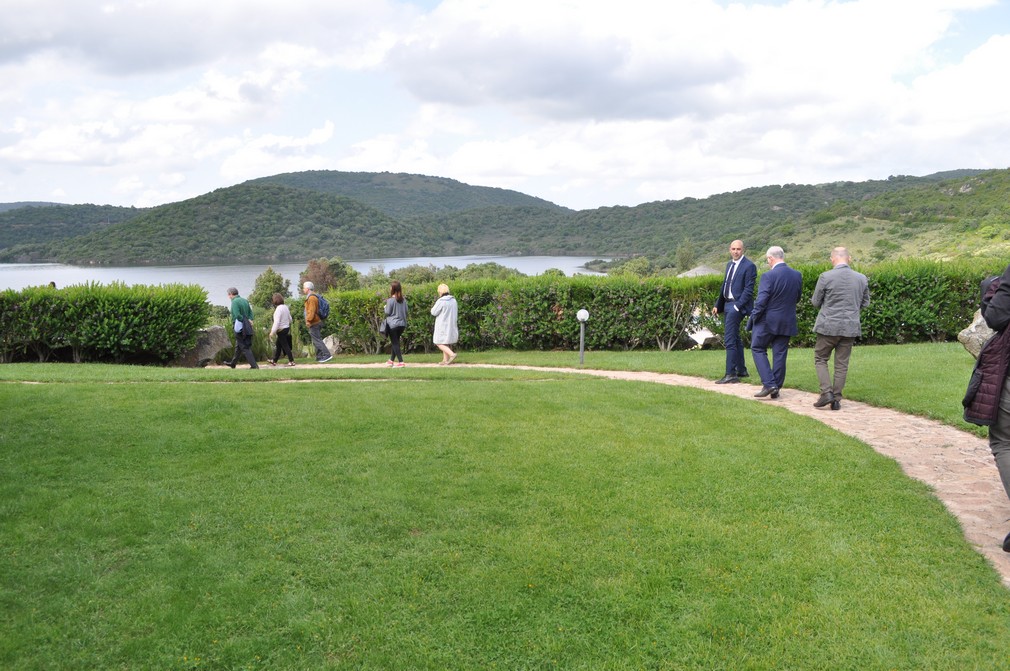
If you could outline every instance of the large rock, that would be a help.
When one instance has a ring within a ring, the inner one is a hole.
[[[176,367],[204,367],[215,358],[220,351],[231,347],[231,342],[224,327],[215,325],[199,331],[195,346],[189,351],[182,354],[168,365]]]
[[[981,348],[990,337],[996,333],[988,327],[983,318],[980,311],[976,311],[974,319],[972,324],[958,334],[958,339],[970,354],[977,359]]]
[[[338,338],[332,335],[327,336],[322,340],[330,352],[334,356],[338,354],[342,351],[342,346]]]

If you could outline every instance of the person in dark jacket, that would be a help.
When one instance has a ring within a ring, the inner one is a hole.
[[[1010,499],[1010,381],[1005,370],[1001,372],[1004,377],[1001,391],[998,402],[998,409],[995,420],[989,427],[989,444],[1005,491]],[[983,305],[983,316],[988,326],[998,332],[1004,331],[1010,324],[1010,266],[1008,266],[1001,277],[1001,282],[987,306]],[[1010,552],[1010,532],[1002,542],[1002,549],[1006,552]]]
[[[753,358],[762,383],[762,389],[754,395],[760,399],[769,396],[774,399],[779,397],[779,391],[784,385],[790,337],[798,334],[797,306],[802,294],[802,274],[787,265],[784,259],[784,250],[778,246],[771,246],[766,253],[766,259],[770,267],[761,277],[757,296],[747,326],[752,330],[751,347]],[[770,364],[767,352],[770,347],[774,358]]]
[[[736,383],[742,378],[749,377],[744,360],[744,348],[740,330],[743,320],[750,314],[754,299],[754,289],[757,273],[756,265],[744,255],[745,250],[744,243],[740,240],[734,240],[729,247],[731,258],[726,266],[723,285],[716,303],[712,310],[713,315],[722,315],[724,320],[724,340],[726,352],[726,360],[725,375],[715,382],[719,384]]]
[[[225,363],[232,369],[236,367],[239,356],[243,354],[253,370],[258,368],[252,349],[253,334],[252,327],[252,320],[253,316],[252,309],[248,301],[240,296],[237,288],[228,288],[227,293],[230,300],[230,315],[232,323],[236,325],[235,338],[235,349],[232,358]]]

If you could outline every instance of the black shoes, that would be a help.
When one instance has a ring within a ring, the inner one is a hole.
[[[1010,553],[1010,533],[1004,539],[1002,544],[1002,548],[1004,552]]]
[[[832,411],[835,411],[840,410],[841,405],[840,404],[840,398],[834,398],[831,403],[830,407]]]
[[[739,372],[737,375],[738,378],[746,378],[750,377],[748,371],[744,370],[743,372]]]
[[[725,375],[724,377],[716,381],[715,383],[718,384],[739,383],[739,378],[735,375]]]
[[[761,390],[753,395],[757,398],[762,398],[770,395],[772,399],[778,398],[779,394],[779,389],[775,387],[771,387],[763,386]]]
[[[235,369],[236,367],[236,363],[233,361],[228,361],[224,363],[230,367],[230,368]]]
[[[813,404],[814,407],[819,408],[833,404],[835,402],[834,399],[833,393],[829,391],[821,394],[817,401],[816,400]]]

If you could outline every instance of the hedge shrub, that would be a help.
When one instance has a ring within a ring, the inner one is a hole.
[[[661,278],[641,280],[622,277],[573,277],[540,276],[500,280],[481,280],[454,283],[451,289],[459,304],[460,348],[473,351],[495,348],[524,349],[570,349],[578,347],[580,333],[576,313],[584,307],[591,313],[586,332],[587,347],[599,349],[685,348],[695,344],[688,337],[685,328],[706,318],[693,316],[718,290],[720,278]],[[386,341],[377,333],[386,296],[373,290],[327,293],[331,306],[331,316],[323,326],[323,335],[334,335],[345,352],[379,353]],[[408,326],[401,341],[404,351],[431,351],[434,320],[429,311],[437,298],[437,285],[427,284],[407,288]],[[302,307],[292,302],[293,314]]]
[[[48,287],[32,287],[19,291],[7,290],[0,293],[0,361],[6,362],[22,360],[133,363],[166,363],[195,345],[198,330],[206,325],[209,314],[206,292],[197,285],[129,286],[118,283],[103,285],[93,283],[57,289]]]
[[[986,276],[1002,273],[1003,268],[972,262],[945,262],[922,260],[902,260],[874,265],[869,269],[854,268],[867,276],[871,302],[861,315],[863,336],[860,342],[867,344],[896,344],[916,342],[939,342],[956,340],[958,333],[971,323],[978,308],[980,282]],[[792,345],[812,346],[817,338],[813,330],[818,310],[810,303],[819,274],[831,268],[829,264],[796,266],[803,273],[804,289],[798,311],[799,335],[793,338]]]
[[[721,336],[723,323],[709,314],[721,288],[721,275],[697,278],[569,277],[546,276],[458,282],[451,287],[459,303],[460,348],[467,350],[505,349],[575,349],[579,343],[579,326],[574,314],[583,307],[591,313],[586,332],[586,347],[593,349],[677,349],[696,345],[687,335],[688,327],[706,327]],[[1003,268],[986,263],[906,260],[857,269],[867,275],[872,304],[862,313],[863,343],[874,344],[951,341],[972,321],[978,302],[979,284],[984,277],[1002,272]],[[371,289],[327,294],[333,311],[322,333],[336,336],[345,352],[378,353],[386,342],[377,333],[386,296]],[[429,311],[437,296],[435,284],[406,287],[410,321],[403,337],[403,351],[432,350],[431,336],[434,320]],[[794,266],[803,274],[803,294],[798,308],[799,334],[791,341],[794,346],[812,346],[816,339],[813,328],[818,311],[810,302],[819,275],[831,268],[827,263]]]
[[[585,343],[589,349],[674,349],[695,346],[687,331],[704,326],[721,335],[723,325],[709,313],[721,287],[721,275],[687,279],[542,275],[535,277],[457,282],[451,287],[459,305],[460,348],[465,350],[508,349],[572,350],[579,346],[578,309],[590,311]],[[0,361],[49,360],[165,363],[193,345],[198,330],[207,324],[210,309],[201,287],[177,285],[157,287],[90,284],[57,289],[42,287],[0,292]],[[944,262],[905,260],[858,270],[867,274],[872,302],[862,315],[864,344],[952,341],[974,319],[981,279],[1004,270],[990,262]],[[327,293],[332,313],[323,326],[323,336],[335,336],[343,351],[376,354],[388,344],[378,333],[386,294],[375,289]],[[437,298],[435,283],[407,287],[408,323],[402,342],[404,351],[432,351],[431,335],[434,323],[430,308]],[[817,310],[809,303],[819,275],[829,268],[827,264],[795,266],[803,275],[803,295],[798,307],[799,333],[792,341],[797,346],[812,346]],[[302,316],[304,298],[288,301],[295,322],[294,341],[309,343]],[[269,320],[257,320],[268,331]],[[258,349],[268,352],[265,338]]]

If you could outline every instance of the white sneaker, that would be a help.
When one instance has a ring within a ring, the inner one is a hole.
[[[331,355],[324,359],[322,359],[317,361],[317,363],[325,363],[333,359],[332,355]]]

